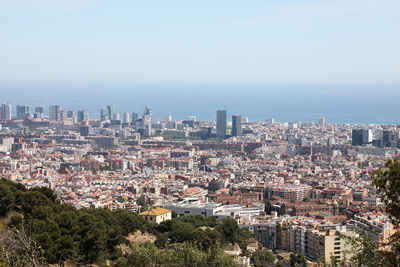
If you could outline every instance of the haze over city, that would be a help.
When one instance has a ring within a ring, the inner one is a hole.
[[[0,1],[0,266],[28,267],[32,266],[183,267],[352,267],[400,266],[400,74],[400,2],[396,0],[256,0],[252,1],[224,0],[184,1],[34,0]]]

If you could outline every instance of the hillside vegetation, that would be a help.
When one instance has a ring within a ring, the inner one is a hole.
[[[149,224],[137,214],[123,210],[112,211],[105,209],[77,209],[69,205],[60,203],[53,191],[47,188],[38,188],[28,189],[21,185],[2,179],[0,183],[0,215],[3,219],[3,225],[2,234],[11,229],[13,235],[25,235],[31,246],[39,248],[39,255],[45,263],[56,264],[67,262],[74,264],[91,264],[123,266],[142,266],[157,265],[168,266],[171,262],[176,266],[185,266],[189,265],[200,266],[231,266],[235,265],[231,257],[223,253],[222,247],[231,244],[237,244],[245,250],[247,246],[247,240],[252,237],[251,233],[247,230],[239,228],[235,220],[230,219],[218,220],[196,216],[182,217],[173,219],[154,226]],[[157,238],[154,243],[137,244],[129,241],[127,237],[139,230],[153,235]],[[3,250],[0,255],[0,261],[7,265],[7,248],[2,246]],[[24,259],[28,266],[29,259]],[[21,250],[21,255],[27,253]]]

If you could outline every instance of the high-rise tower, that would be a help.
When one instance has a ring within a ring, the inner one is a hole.
[[[226,138],[226,132],[227,118],[227,114],[226,110],[217,110],[217,114],[216,127],[217,137],[222,139]]]
[[[232,118],[232,136],[238,136],[242,135],[242,128],[241,115],[233,115]]]

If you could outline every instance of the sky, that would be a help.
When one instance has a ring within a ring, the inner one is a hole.
[[[199,1],[177,0],[155,0],[147,1],[125,0],[0,0],[0,83],[327,83],[400,84],[400,0],[203,0]]]

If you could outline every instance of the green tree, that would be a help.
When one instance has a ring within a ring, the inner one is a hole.
[[[136,204],[142,206],[144,204],[143,199],[144,198],[140,197],[136,200]]]
[[[333,255],[331,255],[330,258],[330,266],[333,267],[339,267],[340,263],[340,261]]]
[[[0,216],[5,216],[7,213],[9,211],[15,207],[15,197],[11,189],[6,185],[2,184],[1,186],[0,184]]]
[[[382,266],[382,259],[381,254],[379,250],[379,244],[375,237],[371,234],[360,228],[354,228],[355,236],[349,237],[351,236],[342,235],[345,242],[349,244],[351,248],[349,252],[350,252],[351,257],[349,260],[353,265],[358,266],[372,267],[375,266]]]
[[[275,262],[276,259],[272,252],[264,250],[259,249],[254,252],[251,257],[251,263],[256,267],[264,267],[273,266]]]
[[[233,244],[236,242],[237,242],[240,229],[235,220],[230,218],[224,218],[220,227],[222,233],[223,233],[225,240]]]
[[[400,222],[400,161],[392,159],[386,162],[384,169],[380,168],[372,174],[372,184],[375,185],[378,191],[381,195],[381,197],[385,205],[386,209],[394,223],[397,226]]]
[[[275,267],[291,267],[290,263],[289,261],[285,259],[281,259],[280,261],[279,259],[275,265]]]
[[[295,267],[307,267],[307,261],[305,257],[302,253],[298,252],[297,252],[290,254],[290,266]]]
[[[391,159],[385,162],[385,168],[380,168],[371,175],[372,179],[372,184],[375,185],[384,203],[386,211],[389,215],[393,223],[396,227],[400,227],[400,160]],[[384,265],[396,266],[400,266],[400,231],[398,231],[384,244],[385,248],[381,252],[382,257],[385,261]]]

